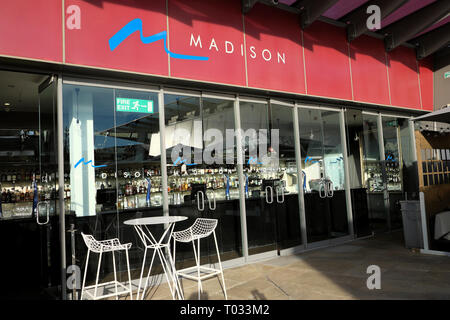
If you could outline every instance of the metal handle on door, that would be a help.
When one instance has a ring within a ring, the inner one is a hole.
[[[283,187],[279,187],[277,188],[276,189],[276,197],[277,203],[284,203],[284,189]],[[279,191],[281,188],[281,201],[279,195],[280,194]]]
[[[200,211],[204,211],[205,205],[205,199],[203,191],[199,191],[197,194],[197,202],[198,210]],[[200,195],[201,193],[202,201],[201,200],[202,207],[200,204]]]
[[[211,195],[212,193],[213,202],[213,206],[211,206],[211,197],[208,197],[208,202],[209,208],[212,212],[213,211],[216,209],[216,199],[215,192],[213,191],[208,194]]]
[[[326,189],[327,193],[327,197],[332,198],[334,194],[333,186],[333,182],[331,180],[327,182],[327,187]]]
[[[324,181],[321,181],[319,184],[319,195],[321,199],[322,197],[322,199],[327,197],[327,193],[326,186]],[[322,191],[323,189],[323,193]]]
[[[266,203],[270,204],[273,203],[273,188],[270,186],[266,186],[265,190],[266,192]],[[270,202],[268,197],[269,191],[267,190],[270,190],[270,196],[271,194],[270,200]]]
[[[49,201],[41,201],[43,202],[38,202],[37,205],[36,221],[38,225],[44,225],[48,224],[49,220],[49,213],[50,209],[49,205],[50,205]],[[46,210],[46,221],[44,222],[40,222],[39,217],[39,207],[41,203],[45,204]]]

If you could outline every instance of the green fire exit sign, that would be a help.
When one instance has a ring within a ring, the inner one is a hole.
[[[392,121],[387,121],[386,124],[388,127],[397,127],[398,125],[397,120],[390,120]]]
[[[125,112],[148,113],[152,113],[154,112],[153,105],[153,101],[151,100],[134,99],[128,98],[116,98],[116,111],[121,112]]]
[[[450,78],[450,71],[446,72],[444,74],[444,79],[446,79]]]

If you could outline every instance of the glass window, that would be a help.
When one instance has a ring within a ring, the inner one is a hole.
[[[310,109],[299,109],[300,133],[302,168],[304,176],[304,182],[303,187],[306,192],[314,191],[318,191],[319,181],[323,177],[323,158],[324,154],[323,149],[323,140],[321,118],[320,110]]]
[[[165,107],[165,138],[166,160],[168,179],[169,214],[186,216],[190,219],[176,224],[177,230],[189,227],[197,217],[210,217],[218,220],[216,231],[219,247],[223,255],[222,260],[232,259],[241,256],[239,195],[234,132],[234,100],[172,94],[164,94]],[[194,259],[192,248],[188,247],[177,247],[177,260]],[[206,250],[201,250],[203,256],[216,255],[214,241],[211,237]],[[230,142],[226,140],[227,130],[231,130],[233,134]],[[231,159],[226,159],[229,154]]]
[[[65,142],[66,169],[68,174],[67,179],[69,198],[69,211],[75,213],[76,216],[91,216],[103,210],[102,205],[110,206],[115,211],[115,204],[116,192],[109,193],[109,199],[96,199],[96,192],[99,188],[116,190],[115,172],[116,166],[115,148],[114,95],[114,89],[71,85],[65,85],[63,90]]]
[[[270,124],[271,130],[278,130],[278,149],[278,158],[279,164],[278,177],[281,181],[284,195],[283,198],[284,202],[277,205],[277,213],[278,237],[280,249],[288,248],[301,244],[300,212],[299,207],[298,190],[301,179],[301,173],[298,175],[295,149],[294,126],[294,118],[293,107],[270,103]]]
[[[399,137],[400,131],[400,124],[403,124],[406,119],[399,119],[391,117],[382,117],[383,132],[385,155],[385,159],[387,182],[387,190],[401,192],[403,191],[402,184],[402,175],[403,163],[402,154],[399,150],[404,147],[400,145],[400,141]],[[406,150],[407,152],[410,144],[406,144]]]
[[[117,163],[118,203],[118,210],[136,208],[162,206],[160,160],[160,147],[158,94],[154,93],[126,90],[115,90],[115,124],[116,131],[114,135],[116,143]]]
[[[77,230],[92,235],[98,240],[118,238],[125,243],[129,242],[134,243],[129,253],[131,268],[138,268],[142,262],[141,248],[142,244],[133,229],[123,224],[123,221],[144,216],[161,215],[160,162],[159,110],[157,93],[110,88],[65,84],[63,88],[65,176],[66,209]],[[76,253],[83,265],[86,255],[86,246],[81,238],[76,237]],[[112,272],[112,264],[106,264],[103,269],[105,277]],[[97,261],[90,259],[88,268],[95,268]],[[95,273],[88,272],[88,281],[95,277]],[[126,264],[119,264],[119,272]]]
[[[302,163],[304,196],[305,204],[306,226],[308,241],[312,242],[348,235],[348,223],[346,210],[344,160],[342,149],[339,115],[339,111],[301,108],[298,110]]]
[[[383,192],[382,167],[380,160],[380,155],[377,123],[378,115],[364,114],[363,112],[363,153],[364,175],[364,184],[368,189],[369,192]]]

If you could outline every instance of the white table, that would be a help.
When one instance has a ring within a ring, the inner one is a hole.
[[[145,249],[139,283],[137,294],[137,299],[139,299],[139,293],[141,288],[146,258],[148,249],[154,249],[144,288],[141,297],[143,299],[147,287],[150,274],[153,263],[156,253],[158,254],[167,282],[173,298],[175,300],[177,293],[179,299],[184,299],[175,271],[175,263],[171,255],[169,247],[171,237],[175,223],[187,219],[187,217],[181,216],[159,216],[155,217],[140,218],[124,221],[124,224],[129,225],[134,227],[144,245]],[[166,223],[167,227],[160,239],[157,241],[148,228],[149,225],[157,225]],[[167,259],[162,249],[167,247]]]
[[[435,215],[435,229],[434,236],[436,240],[444,236],[446,237],[443,238],[450,240],[450,235],[449,235],[445,236],[446,234],[450,233],[450,211],[445,211]]]

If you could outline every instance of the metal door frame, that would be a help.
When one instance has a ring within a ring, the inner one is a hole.
[[[309,242],[307,238],[307,230],[306,215],[303,188],[303,186],[299,187],[299,191],[301,188],[300,210],[300,214],[302,226],[302,238],[304,238],[303,246],[305,250],[328,246],[350,241],[354,239],[355,237],[353,225],[353,218],[351,198],[349,171],[348,165],[347,142],[347,137],[345,127],[345,115],[346,109],[342,107],[336,108],[332,108],[315,105],[296,104],[295,110],[297,125],[297,132],[294,131],[295,137],[298,141],[298,144],[296,141],[296,149],[298,169],[301,171],[301,151],[300,136],[299,132],[301,124],[298,120],[298,110],[301,109],[308,110],[331,111],[336,112],[339,117],[339,122],[342,150],[344,161],[344,187],[346,202],[346,209],[348,228],[348,234],[340,237],[322,240],[322,241]]]

